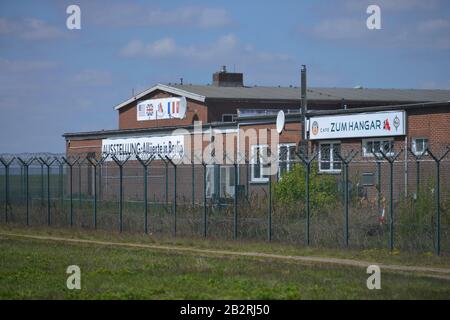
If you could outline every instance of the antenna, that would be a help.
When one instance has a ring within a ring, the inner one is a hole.
[[[283,131],[285,123],[285,115],[283,110],[280,110],[278,113],[276,121],[276,129],[279,134]]]

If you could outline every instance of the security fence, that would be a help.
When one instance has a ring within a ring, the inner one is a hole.
[[[270,150],[259,150],[251,157],[237,156],[206,160],[196,156],[172,159],[148,154],[108,155],[81,154],[69,157],[55,154],[0,155],[0,209],[2,223],[85,228],[204,238],[284,242],[311,246],[396,249],[449,255],[450,248],[450,149],[435,150],[425,149],[420,154],[409,149],[371,152],[332,149],[326,146],[306,153],[294,147],[278,152],[275,161],[269,161]]]

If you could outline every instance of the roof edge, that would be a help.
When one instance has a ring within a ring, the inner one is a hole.
[[[371,112],[386,111],[398,109],[416,109],[424,107],[435,107],[450,106],[450,101],[442,101],[438,102],[429,102],[406,104],[384,105],[368,107],[358,108],[337,109],[331,110],[311,110],[307,111],[307,116],[334,115],[341,114],[364,113]]]
[[[148,89],[143,91],[131,98],[115,106],[113,109],[118,110],[124,107],[133,102],[138,100],[144,96],[158,90],[164,91],[170,93],[177,95],[183,96],[200,102],[204,102],[206,97],[201,95],[200,95],[184,90],[159,83]]]

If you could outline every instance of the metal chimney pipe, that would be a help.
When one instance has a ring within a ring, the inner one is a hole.
[[[307,105],[307,92],[306,73],[306,67],[307,66],[303,65],[301,67],[301,107],[302,115],[306,115]]]
[[[301,113],[303,121],[303,135],[302,139],[305,139],[306,144],[305,153],[307,153],[308,147],[308,140],[306,124],[307,124],[306,120],[307,106],[307,82],[306,75],[307,71],[306,69],[306,65],[302,65],[301,68]]]

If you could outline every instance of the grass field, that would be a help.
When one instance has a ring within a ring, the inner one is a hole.
[[[0,299],[7,299],[421,299],[450,299],[450,280],[437,279],[411,273],[382,271],[381,290],[368,290],[366,286],[367,275],[365,268],[318,263],[310,263],[288,260],[227,255],[215,255],[198,252],[159,250],[141,247],[127,247],[87,243],[71,243],[0,235]],[[400,252],[389,253],[381,250],[353,251],[312,248],[307,249],[277,244],[205,241],[200,239],[171,239],[132,234],[120,234],[75,230],[0,226],[0,234],[10,233],[24,234],[127,243],[227,250],[231,252],[255,252],[276,253],[282,255],[337,257],[404,265],[426,266],[450,268],[449,257],[432,257],[422,254],[413,255]],[[77,265],[81,268],[82,290],[68,290],[66,286],[66,268],[70,265]]]

